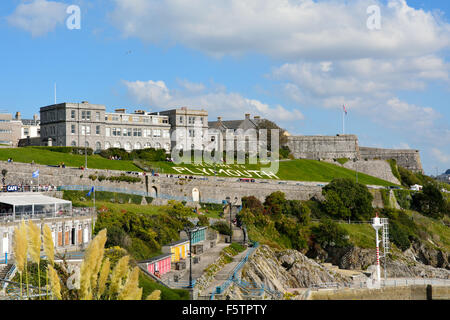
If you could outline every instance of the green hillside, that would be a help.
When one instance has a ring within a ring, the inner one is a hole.
[[[88,168],[130,171],[142,171],[142,168],[162,173],[188,175],[208,175],[213,176],[215,170],[217,176],[224,177],[249,177],[248,171],[254,170],[260,173],[250,173],[250,176],[256,179],[260,178],[267,179],[277,179],[274,177],[259,174],[263,171],[268,172],[268,165],[254,164],[238,165],[240,164],[220,165],[215,165],[176,164],[169,162],[151,162],[139,161],[141,169],[133,161],[125,160],[110,160],[97,155],[88,156]],[[275,176],[282,180],[307,181],[324,182],[329,182],[336,178],[348,178],[356,180],[356,176],[358,176],[358,181],[363,184],[386,186],[392,185],[392,183],[361,173],[357,175],[355,171],[351,170],[326,162],[302,159],[301,160],[279,161],[279,169]],[[50,151],[42,148],[25,147],[27,148],[6,148],[0,150],[0,160],[6,161],[8,158],[12,158],[16,162],[30,163],[33,161],[38,164],[47,165],[57,165],[63,162],[69,167],[77,167],[84,166],[85,162],[85,156],[59,152]]]

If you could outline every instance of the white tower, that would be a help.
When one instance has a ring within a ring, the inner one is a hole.
[[[373,218],[373,221],[372,225],[376,232],[376,252],[377,260],[376,264],[377,270],[376,268],[377,274],[377,281],[379,285],[381,280],[380,267],[380,263],[379,248],[379,244],[381,241],[379,240],[378,231],[380,229],[383,227],[383,224],[382,224],[380,219],[377,214],[375,218]]]

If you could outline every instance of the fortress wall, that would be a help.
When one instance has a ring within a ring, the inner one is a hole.
[[[407,149],[405,150],[389,149],[373,148],[365,147],[359,147],[361,159],[365,159],[372,160],[377,159],[386,160],[395,159],[398,165],[403,167],[414,172],[423,172],[423,168],[421,163],[420,154],[419,150],[413,150]]]
[[[344,164],[343,167],[370,175],[390,182],[398,185],[402,184],[398,180],[393,174],[390,165],[387,161],[383,160],[367,160],[366,162],[364,159],[355,162],[353,161],[349,161]],[[334,164],[340,165],[337,161]]]
[[[312,197],[322,198],[322,188],[313,182],[305,182],[300,185],[292,181],[280,184],[280,180],[272,180],[256,179],[258,182],[238,182],[238,178],[208,177],[209,180],[169,178],[164,174],[160,176],[148,176],[148,190],[144,176],[139,176],[143,181],[137,183],[102,181],[93,181],[87,177],[91,175],[118,176],[124,171],[90,169],[82,170],[71,168],[56,168],[39,165],[0,162],[0,169],[4,168],[8,170],[5,181],[6,184],[29,184],[33,180],[33,185],[37,185],[37,179],[32,179],[32,172],[38,169],[40,170],[39,183],[43,185],[51,184],[56,186],[67,185],[103,186],[104,187],[125,189],[137,191],[151,192],[152,188],[156,189],[158,194],[167,196],[192,198],[194,188],[198,189],[201,201],[215,200],[220,202],[228,196],[233,200],[237,198],[237,204],[240,204],[242,197],[252,195],[263,201],[266,196],[276,191],[281,191],[285,193],[287,199],[308,200]],[[261,181],[266,183],[258,183]]]
[[[288,137],[288,146],[296,159],[312,159],[316,160],[323,159],[330,159],[347,158],[352,159],[357,158],[359,148],[358,147],[358,139],[356,135],[339,135],[335,136],[292,136]]]

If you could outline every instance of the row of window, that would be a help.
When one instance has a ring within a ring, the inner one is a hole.
[[[157,142],[153,144],[150,142],[146,142],[143,146],[141,143],[137,142],[133,145],[129,142],[125,142],[127,143],[124,143],[123,148],[128,151],[135,149],[151,148],[160,149],[162,148],[161,144]],[[112,147],[117,148],[122,148],[122,144],[119,142],[115,142],[111,144],[110,142],[106,142],[104,146],[104,149],[108,149]],[[99,151],[102,150],[102,146],[101,142],[96,142],[95,147],[95,151]],[[170,151],[170,145],[171,144],[168,143],[164,144],[164,148],[168,151]],[[77,145],[76,141],[72,141],[71,146],[77,146]],[[85,146],[89,148],[90,146],[88,141],[85,141]]]
[[[161,137],[166,138],[170,138],[170,134],[169,130],[153,129],[154,130],[149,129],[133,128],[117,128],[115,127],[111,128],[107,127],[105,135],[108,137],[110,136],[114,136],[143,137]]]

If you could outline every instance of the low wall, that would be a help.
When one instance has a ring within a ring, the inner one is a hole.
[[[330,290],[311,291],[308,300],[443,300],[450,300],[450,295],[449,288],[442,286],[412,285],[414,286],[396,287],[387,287],[379,289],[352,289]]]

